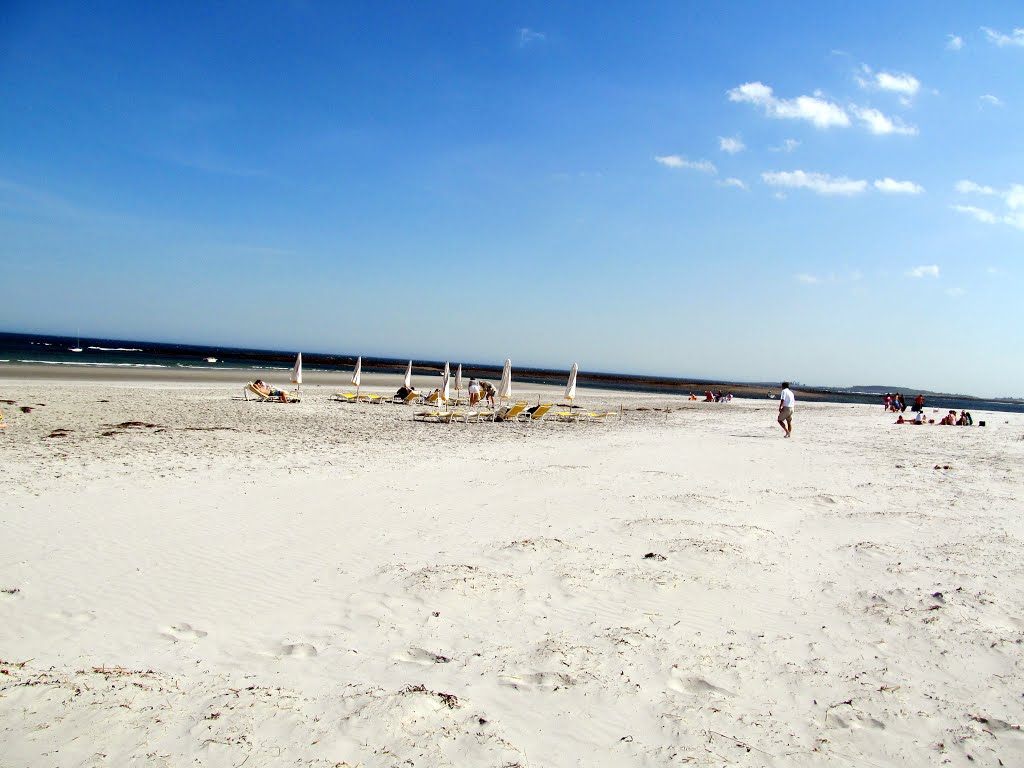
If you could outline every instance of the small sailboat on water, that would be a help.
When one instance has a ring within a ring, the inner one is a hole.
[[[76,346],[70,349],[71,352],[81,353],[83,350],[80,345],[80,328],[76,337]]]

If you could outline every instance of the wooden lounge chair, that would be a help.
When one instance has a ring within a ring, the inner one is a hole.
[[[534,409],[532,413],[526,412],[521,413],[519,417],[520,421],[532,421],[542,419],[549,410],[554,407],[554,403],[546,403],[544,404],[540,404]]]

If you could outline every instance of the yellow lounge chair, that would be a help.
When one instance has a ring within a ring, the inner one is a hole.
[[[353,393],[338,392],[331,396],[331,400],[339,402],[357,402],[357,396]]]
[[[521,421],[527,421],[540,420],[550,409],[554,407],[554,404],[550,403],[539,404],[532,413],[523,412],[519,417]]]
[[[456,414],[454,411],[421,411],[414,414],[413,421],[433,421],[446,423],[450,423]]]
[[[617,412],[590,412],[583,415],[589,420],[603,420],[608,417],[617,415]]]
[[[494,416],[494,411],[486,410],[474,411],[467,411],[465,414],[465,419],[466,423],[477,423],[481,421],[491,421]]]
[[[494,417],[495,421],[517,421],[519,414],[523,412],[528,406],[528,402],[524,401],[520,401],[510,406],[506,406],[497,412]]]
[[[556,420],[566,422],[578,422],[585,414],[581,411],[560,411],[556,413]]]

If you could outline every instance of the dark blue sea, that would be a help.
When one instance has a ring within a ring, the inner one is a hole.
[[[34,335],[0,332],[0,377],[7,364],[90,368],[207,369],[290,370],[296,352],[83,337]],[[580,371],[579,385],[630,391],[684,394],[694,391],[700,394],[706,389],[728,391],[730,382],[607,373],[585,373]],[[927,395],[926,404],[929,409],[981,410],[1024,413],[1024,402],[980,399],[963,396]],[[305,371],[339,372],[352,369],[356,356],[302,352]],[[815,400],[822,402],[878,404],[881,409],[881,397],[873,393],[815,389]],[[516,367],[515,376],[519,381],[557,385],[564,383],[566,372]],[[363,357],[363,370],[370,372],[396,372],[404,370],[407,360]],[[500,376],[500,366],[466,363],[464,374],[488,377]],[[416,361],[416,373],[441,371],[443,362]],[[733,382],[737,386],[778,391],[777,384]],[[916,395],[907,389],[908,403]]]

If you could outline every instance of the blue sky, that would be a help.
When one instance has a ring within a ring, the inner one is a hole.
[[[254,2],[230,4],[8,2],[0,4],[0,272],[0,330],[54,332],[374,355],[567,367],[578,359],[581,369],[838,385],[893,384],[993,395],[1024,395],[1024,325],[1018,317],[1024,267],[1024,11],[1018,3],[667,3],[567,6],[553,4]]]

